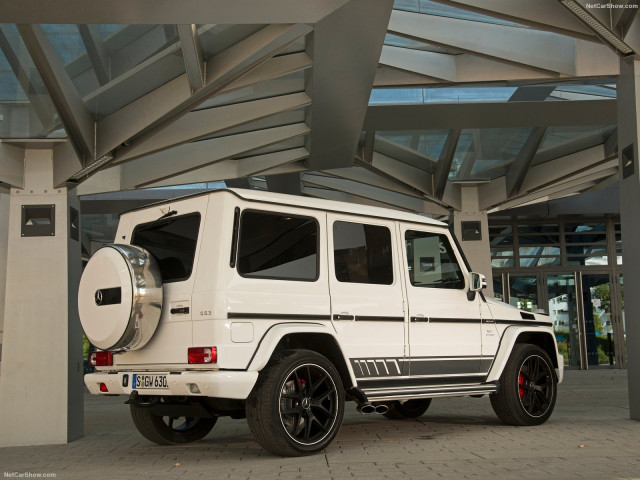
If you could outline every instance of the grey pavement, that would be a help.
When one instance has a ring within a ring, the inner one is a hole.
[[[502,425],[493,414],[488,398],[435,399],[426,414],[418,420],[394,421],[379,415],[360,415],[349,402],[342,429],[333,444],[323,453],[311,457],[291,458],[276,457],[263,450],[253,441],[245,420],[221,419],[211,433],[201,441],[183,446],[158,446],[142,438],[132,425],[124,397],[97,397],[86,394],[85,405],[85,437],[66,445],[0,448],[0,478],[36,478],[35,474],[55,474],[58,479],[126,478],[147,479],[310,479],[429,479],[433,478],[504,479],[538,479],[543,478],[574,479],[640,479],[640,422],[629,420],[626,370],[601,369],[588,371],[567,371],[553,416],[546,424],[536,427],[514,427]]]

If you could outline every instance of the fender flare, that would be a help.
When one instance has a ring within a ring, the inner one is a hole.
[[[272,325],[265,333],[258,343],[258,347],[247,365],[247,371],[261,371],[267,364],[271,358],[276,347],[283,337],[290,334],[299,334],[304,333],[328,335],[334,340],[339,349],[353,385],[357,385],[356,378],[350,362],[348,358],[344,356],[344,350],[334,331],[326,325],[320,323],[300,322],[288,322],[279,323]]]
[[[558,353],[557,346],[555,339],[555,334],[552,327],[541,326],[539,327],[532,327],[509,326],[505,330],[500,341],[499,347],[487,377],[486,382],[491,382],[498,381],[508,361],[514,346],[519,336],[525,333],[536,333],[551,336],[555,350],[556,360],[558,367],[556,370],[558,377],[558,383],[562,383],[564,361],[563,357]]]

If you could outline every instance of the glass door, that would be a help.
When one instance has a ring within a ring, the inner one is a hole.
[[[615,365],[615,355],[614,328],[612,302],[612,292],[609,274],[582,274],[582,297],[584,306],[585,336],[586,353],[589,366],[610,365]]]
[[[546,276],[547,294],[548,314],[552,319],[559,352],[564,356],[565,366],[582,367],[580,333],[581,329],[579,321],[576,286],[576,279],[574,274],[562,274],[560,275],[550,275]]]
[[[509,303],[519,309],[531,312],[535,312],[539,310],[538,289],[538,277],[535,275],[513,275],[509,274]]]

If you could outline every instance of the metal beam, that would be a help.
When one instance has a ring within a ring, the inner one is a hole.
[[[456,81],[456,55],[451,55],[427,51],[417,50],[385,45],[382,50],[380,58],[380,64],[421,74],[433,78],[449,81]]]
[[[300,176],[304,186],[318,186],[358,196],[372,199],[378,202],[392,207],[415,212],[426,213],[430,213],[438,215],[448,215],[450,212],[446,209],[436,204],[415,197],[402,194],[369,185],[362,184],[356,181],[324,175],[309,173],[304,173]]]
[[[205,86],[192,95],[187,73],[115,112],[99,122],[97,143],[100,156],[133,139],[176,120],[212,96],[268,59],[311,30],[310,26],[301,24],[291,25],[278,24],[268,26],[213,57],[207,61]]]
[[[271,58],[248,73],[221,90],[221,94],[223,94],[242,88],[302,71],[310,68],[314,64],[311,58],[306,52],[300,52]]]
[[[160,6],[156,0],[111,0],[107,2],[93,2],[89,9],[86,0],[66,0],[62,2],[43,2],[39,0],[23,0],[3,3],[2,21],[6,23],[101,24],[262,24],[285,23],[313,23],[317,22],[347,2],[347,0],[298,0],[294,2],[287,0],[244,0],[240,2],[230,2],[226,0],[183,0],[179,2],[163,2]]]
[[[23,40],[49,94],[70,140],[83,164],[95,159],[94,140],[94,123],[79,94],[39,25],[23,25],[16,25]]]
[[[389,208],[389,205],[370,198],[354,195],[350,193],[319,187],[308,185],[302,185],[301,189],[301,193],[312,197],[344,202],[387,208]],[[398,210],[405,211],[413,211],[399,206],[395,206]]]
[[[562,182],[539,191],[519,197],[518,197],[495,206],[495,211],[501,211],[539,201],[550,199],[555,199],[593,187],[597,182],[603,179],[618,174],[617,165],[586,175],[579,177],[569,182]],[[491,209],[491,206],[484,206],[483,209]]]
[[[374,150],[394,159],[430,173],[434,173],[437,160],[421,153],[414,149],[396,143],[378,135],[375,137]]]
[[[450,130],[438,160],[435,173],[433,177],[434,184],[433,189],[433,194],[436,199],[442,200],[456,149],[461,131],[460,129]]]
[[[16,52],[19,47],[9,38],[13,36],[7,30],[7,25],[0,25],[0,47],[23,92],[27,96],[29,103],[33,108],[42,126],[42,134],[47,135],[58,123],[54,118],[54,109],[44,88],[36,82],[32,82],[31,75],[22,63]]]
[[[230,159],[222,161],[156,182],[148,185],[150,187],[160,187],[226,180],[244,178],[254,175],[262,174],[273,171],[278,168],[309,157],[309,152],[304,148],[299,148],[251,157],[238,160]]]
[[[498,25],[459,19],[394,10],[391,16],[388,29],[390,33],[421,39],[430,43],[451,48],[476,55],[489,57],[520,65],[526,65],[547,71],[572,75],[576,75],[575,56],[575,39],[549,32],[504,25]],[[533,44],[537,48],[530,48]],[[553,52],[552,56],[547,52]]]
[[[315,171],[349,166],[353,163],[373,83],[393,4],[393,0],[352,0],[321,20],[315,26],[311,49],[314,65],[311,74],[310,95],[313,100],[310,115],[310,121],[312,128],[309,167]]]
[[[555,0],[537,0],[533,3],[529,0],[483,0],[479,2],[475,0],[433,0],[437,2],[470,11],[544,30],[585,39],[593,39],[594,35],[584,24],[570,14]]]
[[[375,105],[368,108],[363,130],[426,130],[464,128],[534,127],[539,125],[554,126],[606,125],[616,125],[617,100],[591,100],[589,101],[555,102],[492,102],[469,104],[458,103],[454,104],[390,105]]]
[[[421,192],[429,196],[433,195],[432,185],[433,181],[433,175],[422,170],[377,152],[373,152],[371,167],[390,178],[402,183],[406,186]]]
[[[75,174],[84,168],[74,149],[70,142],[64,142],[63,144],[57,145],[52,149],[53,161],[53,185],[57,188],[67,186],[67,181]]]
[[[529,135],[523,146],[514,160],[511,164],[506,174],[507,196],[511,197],[519,193],[530,166],[541,143],[547,131],[547,127],[535,127]]]
[[[150,155],[137,161],[122,165],[121,183],[123,189],[132,188],[139,188],[193,170],[285,140],[308,134],[309,130],[308,126],[302,123],[213,139],[190,143],[165,151]],[[231,178],[233,175],[224,175],[220,178]]]
[[[107,84],[110,80],[110,71],[109,56],[106,50],[97,25],[78,24],[77,26],[92,67],[100,86]]]
[[[193,91],[201,89],[204,85],[205,74],[204,67],[204,58],[200,42],[197,33],[196,24],[181,24],[177,26],[186,70],[190,85]]]
[[[0,182],[16,188],[24,189],[25,149],[0,142]]]
[[[521,190],[524,192],[532,191],[559,179],[569,179],[574,175],[586,169],[590,168],[608,158],[603,145],[598,145],[588,149],[577,152],[531,167],[526,177],[522,183]]]
[[[116,158],[111,164],[117,164],[173,147],[181,144],[200,139],[231,128],[280,113],[309,105],[312,101],[304,92],[276,97],[195,111],[191,112],[165,127],[157,129],[141,136],[129,146],[118,149]]]

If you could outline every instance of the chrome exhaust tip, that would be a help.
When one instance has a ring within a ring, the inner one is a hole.
[[[371,404],[363,404],[357,406],[356,409],[359,413],[364,414],[371,414],[376,413],[376,406],[375,406]]]
[[[383,414],[387,413],[389,409],[387,405],[383,404],[380,404],[375,406],[375,413],[378,414]]]

